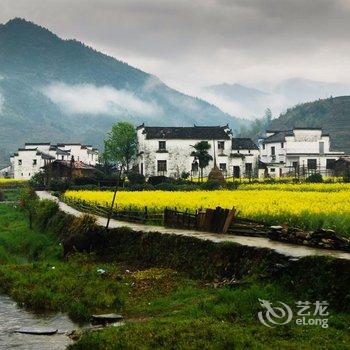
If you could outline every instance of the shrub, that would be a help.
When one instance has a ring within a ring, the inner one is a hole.
[[[221,188],[222,186],[221,184],[216,182],[211,182],[209,181],[204,183],[200,186],[202,190],[217,190]]]
[[[145,182],[145,176],[141,174],[134,172],[130,172],[127,177],[131,185],[140,184],[144,184]]]
[[[37,188],[41,188],[45,186],[45,173],[43,172],[39,172],[35,174],[34,174],[29,181],[29,185],[32,187]]]
[[[68,188],[68,184],[64,181],[62,180],[58,180],[58,179],[56,180],[52,180],[50,183],[50,189],[53,191],[58,191],[62,192],[66,190]]]
[[[27,214],[29,221],[29,227],[31,230],[33,221],[36,212],[38,201],[36,194],[33,188],[29,187],[24,187],[26,188],[22,188],[19,194],[19,205],[23,211]]]
[[[170,182],[172,182],[171,179],[165,176],[150,176],[148,180],[148,183],[155,186],[161,183]]]
[[[71,319],[78,322],[86,322],[90,320],[91,318],[91,314],[87,306],[79,301],[75,301],[74,303],[73,301],[69,308],[68,314]]]
[[[178,185],[171,183],[163,182],[165,183],[156,184],[158,185],[154,186],[156,190],[167,191],[176,191],[178,189]]]
[[[228,182],[225,187],[230,190],[234,190],[239,188],[239,183],[237,182]]]
[[[36,208],[36,222],[38,226],[40,229],[44,229],[48,227],[49,222],[59,210],[59,207],[57,203],[50,200],[40,200],[42,201],[38,201]]]
[[[87,177],[77,177],[79,178],[75,178],[73,182],[74,184],[79,186],[80,185],[94,185],[98,184],[98,182],[95,178]]]
[[[190,177],[190,173],[188,172],[183,171],[181,174],[181,179],[186,180]]]
[[[75,218],[74,219],[69,228],[69,233],[73,235],[88,235],[90,232],[95,231],[96,227],[96,219],[93,215],[85,214]]]
[[[321,183],[323,182],[323,178],[321,174],[320,173],[317,173],[313,174],[307,177],[305,181],[309,183]]]
[[[142,184],[137,184],[129,185],[125,188],[120,190],[138,191],[150,190],[154,190],[156,188],[153,185],[146,183]]]

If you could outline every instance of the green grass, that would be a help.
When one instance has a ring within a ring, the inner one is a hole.
[[[261,310],[258,300],[260,298],[276,302],[281,301],[293,305],[299,298],[279,282],[264,280],[257,276],[250,276],[244,285],[236,287],[215,287],[212,282],[190,279],[185,275],[171,269],[154,268],[141,270],[121,263],[105,262],[93,254],[74,254],[66,261],[61,260],[61,247],[56,237],[37,228],[29,231],[27,220],[18,208],[2,205],[0,209],[0,291],[9,294],[21,305],[36,311],[60,311],[67,312],[73,320],[83,321],[88,319],[93,312],[115,312],[122,313],[126,320],[126,325],[119,327],[107,327],[101,331],[84,334],[71,348],[88,350],[131,349],[309,349],[347,349],[350,342],[350,335],[348,331],[350,315],[330,310],[329,328],[325,329],[315,326],[303,327],[291,324],[274,328],[267,328],[259,323],[257,313]],[[103,269],[106,273],[100,274],[97,269]],[[310,301],[314,301],[310,291]],[[306,298],[305,292],[300,298]]]
[[[28,220],[20,210],[15,206],[0,204],[0,264],[11,263],[24,263],[29,261],[59,259],[61,250],[58,239],[52,235],[47,233],[41,232],[37,229],[29,230],[28,225]]]
[[[257,318],[257,314],[260,309],[257,298],[264,298],[270,300],[282,300],[293,306],[295,299],[276,285],[266,285],[254,283],[245,288],[232,289],[225,287],[216,289],[209,287],[204,287],[190,281],[183,281],[185,288],[180,287],[175,288],[166,296],[159,296],[143,301],[143,305],[133,305],[131,315],[136,312],[132,320],[122,327],[109,327],[100,332],[94,332],[86,334],[76,343],[69,348],[74,350],[139,349],[295,349],[346,349],[350,339],[347,329],[350,315],[337,314],[330,317],[330,325],[328,329],[317,327],[302,327],[292,324],[275,328],[268,328],[260,324]]]
[[[18,188],[15,188],[11,189],[6,189],[1,191],[4,193],[5,199],[7,201],[16,201],[18,198],[19,193],[20,189]]]

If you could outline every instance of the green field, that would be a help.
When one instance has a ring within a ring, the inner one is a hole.
[[[50,311],[61,311],[69,313],[72,319],[83,322],[88,319],[91,313],[100,312],[121,312],[127,321],[124,327],[107,327],[103,331],[87,333],[70,348],[87,350],[132,349],[282,349],[346,349],[350,341],[348,329],[350,315],[330,310],[329,328],[325,329],[315,326],[303,327],[292,324],[271,328],[265,327],[258,321],[257,314],[261,309],[257,299],[280,300],[292,305],[298,299],[282,284],[273,281],[261,280],[259,276],[251,275],[244,284],[233,287],[216,285],[217,282],[190,279],[187,275],[171,269],[152,268],[142,269],[119,262],[104,261],[93,254],[75,254],[67,261],[61,260],[61,247],[59,239],[52,233],[44,232],[37,223],[33,230],[29,230],[27,219],[19,209],[10,206],[0,205],[0,286],[1,292],[8,294],[22,305],[37,312]],[[103,269],[105,273],[99,273],[97,269]],[[312,301],[312,290],[309,297]]]

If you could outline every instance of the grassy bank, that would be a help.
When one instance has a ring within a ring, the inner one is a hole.
[[[119,234],[124,237],[114,239],[115,244],[107,253],[97,240],[92,246],[91,222],[80,222],[44,206],[39,211],[41,220],[45,217],[45,222],[35,222],[32,230],[28,230],[28,220],[18,208],[0,205],[0,245],[3,249],[0,265],[0,288],[24,306],[37,311],[65,311],[75,320],[87,320],[92,312],[121,312],[126,319],[126,325],[121,327],[108,327],[102,331],[84,334],[70,349],[98,350],[121,349],[226,349],[230,348],[247,349],[346,349],[350,341],[348,329],[350,317],[344,308],[340,311],[334,311],[340,307],[331,303],[328,329],[317,326],[299,326],[294,323],[274,328],[265,327],[258,320],[257,315],[261,308],[258,299],[285,302],[292,306],[299,300],[315,301],[318,296],[307,272],[307,266],[317,265],[317,261],[304,261],[295,273],[294,288],[290,284],[291,276],[280,271],[271,278],[271,273],[258,268],[254,263],[243,268],[244,280],[228,285],[223,283],[223,276],[217,279],[209,278],[214,272],[208,273],[208,280],[198,277],[204,274],[205,268],[196,267],[190,251],[179,251],[183,259],[177,262],[169,249],[162,255],[157,251],[158,260],[151,259],[150,252],[158,244],[159,236],[143,238],[144,246],[139,245],[139,236],[124,232],[113,231],[114,236]],[[90,247],[96,248],[96,253],[72,253],[63,261],[61,239],[73,235],[81,235],[84,242],[89,239]],[[204,245],[196,248],[194,240],[188,243],[181,241],[173,242],[163,241],[163,249],[172,242],[177,250],[183,245],[200,255],[207,254],[216,265],[224,255],[212,258],[219,253],[212,247]],[[320,263],[313,283],[325,289],[332,277],[330,273],[333,262],[329,260]],[[117,249],[123,244],[128,245],[130,251],[120,254],[117,262],[113,259],[112,250],[117,257]],[[236,263],[246,264],[252,257],[246,251],[247,261],[235,254]],[[216,270],[237,271],[228,269],[232,262],[228,260]],[[160,261],[167,256],[171,267],[160,267]],[[196,263],[201,264],[205,261],[201,256]],[[230,252],[229,247],[222,246],[223,251]],[[138,247],[144,251],[144,256],[139,254]],[[332,286],[333,291],[344,286]],[[186,266],[187,259],[190,263],[183,269],[175,267]],[[192,273],[190,269],[191,263],[196,271]],[[256,251],[255,256],[261,256],[262,252]],[[97,245],[103,250],[98,252]],[[128,234],[131,240],[126,240]]]

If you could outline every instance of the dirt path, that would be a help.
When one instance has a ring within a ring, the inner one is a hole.
[[[216,242],[224,242],[226,241],[248,246],[271,249],[281,254],[288,256],[300,258],[300,257],[316,255],[330,256],[343,259],[350,260],[350,253],[332,250],[321,249],[285,243],[273,241],[266,238],[241,236],[229,234],[219,234],[204,232],[187,230],[183,230],[171,228],[166,228],[162,226],[153,226],[142,224],[125,222],[112,219],[109,226],[110,228],[127,227],[136,231],[151,232],[158,232],[164,234],[172,234],[191,237]],[[52,200],[58,203],[62,211],[77,216],[83,213],[60,201],[49,193],[45,191],[38,191],[36,192],[40,199],[47,199]],[[106,226],[107,219],[100,216],[96,216],[98,225]]]

